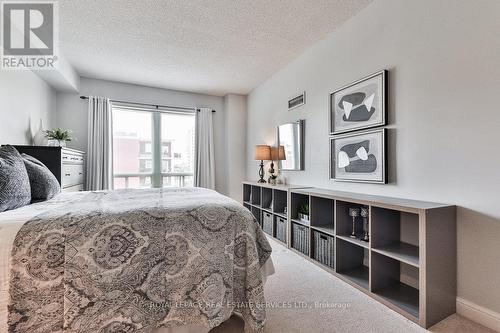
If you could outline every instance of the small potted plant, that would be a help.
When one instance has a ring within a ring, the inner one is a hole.
[[[304,203],[300,205],[298,209],[298,216],[299,220],[309,224],[309,205],[306,203]]]
[[[46,136],[49,141],[49,146],[55,146],[66,147],[66,142],[72,141],[71,132],[70,130],[64,130],[60,128],[55,128],[57,129],[48,130],[45,132]]]

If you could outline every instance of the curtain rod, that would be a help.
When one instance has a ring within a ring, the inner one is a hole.
[[[143,103],[126,101],[116,100],[111,99],[110,101],[114,102],[131,104],[142,105],[152,106],[156,108],[162,107],[164,108],[179,109],[183,110],[187,110],[192,111],[190,110],[195,110],[199,112],[201,110],[198,108],[189,108],[185,107],[169,106],[153,104]],[[80,96],[80,99],[89,99],[89,97],[87,96],[82,96],[84,95]],[[217,112],[215,111],[217,110],[212,110],[213,113]]]

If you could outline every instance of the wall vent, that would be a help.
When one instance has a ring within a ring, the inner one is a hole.
[[[288,101],[288,110],[292,110],[293,109],[301,106],[305,104],[305,91],[300,94],[295,96]]]

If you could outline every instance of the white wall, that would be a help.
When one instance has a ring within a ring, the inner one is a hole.
[[[225,123],[226,139],[227,174],[226,179],[227,191],[227,195],[236,200],[242,201],[242,197],[241,182],[245,179],[246,157],[246,96],[231,94],[224,96]]]
[[[56,96],[54,91],[41,79],[31,71],[12,71],[0,70],[0,144],[31,144],[33,134],[38,131],[40,119],[43,120],[44,129],[48,129],[54,126],[55,122],[54,119],[56,107]]]
[[[215,96],[161,89],[115,82],[94,79],[82,78],[80,84],[80,94],[62,93],[57,93],[57,126],[73,130],[77,141],[71,142],[69,146],[76,149],[87,150],[87,101],[79,99],[79,95],[97,95],[119,100],[186,107],[209,107],[216,110],[214,121],[214,135],[216,166],[216,189],[222,193],[227,193],[226,182],[226,163],[225,128],[223,98]]]
[[[458,295],[467,300],[500,313],[499,287],[500,283],[500,156],[498,147],[500,124],[500,1],[422,0],[418,1],[376,0],[339,29],[308,49],[298,58],[253,91],[248,97],[247,160],[247,178],[255,179],[259,164],[251,158],[254,144],[274,143],[276,126],[282,123],[302,118],[306,120],[305,131],[305,171],[285,173],[290,182],[319,187],[458,204]],[[390,124],[389,155],[390,185],[375,185],[333,182],[328,177],[328,96],[333,90],[383,68],[389,69],[389,96]],[[285,103],[294,93],[307,90],[307,105],[288,112]]]

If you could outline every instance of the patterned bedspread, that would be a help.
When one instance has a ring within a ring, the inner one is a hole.
[[[150,332],[159,327],[172,327],[190,324],[214,327],[227,320],[234,311],[240,312],[251,329],[261,330],[265,320],[263,281],[260,269],[270,256],[271,248],[251,213],[236,202],[213,191],[197,188],[177,189],[125,190],[105,192],[88,192],[25,223],[17,234],[12,251],[10,278],[9,332],[44,332]]]

